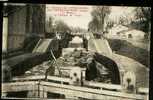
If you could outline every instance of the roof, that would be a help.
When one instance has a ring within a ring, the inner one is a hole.
[[[146,33],[140,30],[129,28],[126,26],[122,25],[118,25],[113,27],[112,26],[111,32],[116,33],[120,32],[121,33],[128,34],[141,35],[139,34],[143,35]]]
[[[129,28],[126,26],[122,25],[118,25],[113,27],[112,28],[112,29],[116,29],[123,30],[127,30]]]
[[[123,33],[127,34],[140,35],[145,35],[146,33],[140,30],[132,29]]]
[[[110,33],[113,34],[111,33],[116,33],[124,30],[128,30],[129,28],[123,25],[117,25],[115,26],[110,29]]]

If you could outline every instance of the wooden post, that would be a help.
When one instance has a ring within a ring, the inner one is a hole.
[[[39,85],[39,98],[47,98],[47,90],[46,92],[42,85]]]
[[[33,88],[31,91],[28,91],[27,96],[29,98],[33,98],[38,97],[38,85],[33,85],[32,89]]]
[[[74,68],[70,70],[70,80],[69,84],[74,85],[80,85],[81,87],[81,79],[82,81],[81,72],[81,68],[79,67],[72,67]]]
[[[2,47],[2,51],[7,51],[7,42],[8,38],[7,40],[8,36],[8,17],[3,17],[3,36],[2,34],[3,37],[2,44],[3,42]]]

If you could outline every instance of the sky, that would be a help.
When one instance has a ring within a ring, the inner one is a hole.
[[[70,26],[76,27],[80,27],[86,29],[88,28],[88,24],[92,17],[91,17],[90,13],[92,9],[92,7],[90,6],[83,6],[79,5],[81,6],[77,5],[78,6],[72,5],[48,5],[46,6],[50,9],[46,9],[47,17],[52,16],[57,20],[60,20],[58,19],[62,20]],[[66,7],[66,9],[71,9],[72,10],[72,14],[71,15],[73,16],[71,16],[66,13],[66,10],[65,11],[60,11],[59,9],[57,10],[58,9],[53,7],[59,7],[57,8],[62,7]],[[65,12],[65,15],[61,15],[64,13],[61,12],[64,12]],[[77,11],[76,11],[72,9],[77,9]],[[82,9],[85,11],[80,11]],[[62,14],[60,14],[60,12],[62,13]],[[79,8],[82,7],[84,8]]]
[[[92,6],[76,5],[58,5],[48,4],[50,5],[46,5],[46,17],[52,16],[55,20],[62,20],[70,26],[83,28],[86,29],[88,28],[88,24],[92,19],[91,13],[92,9]],[[134,8],[135,7],[123,7],[111,6],[112,10],[110,15],[109,16],[110,19],[113,20],[118,21],[120,16],[128,16],[128,18],[133,18],[133,14],[132,12]]]

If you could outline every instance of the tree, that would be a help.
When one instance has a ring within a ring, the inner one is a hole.
[[[123,24],[121,25],[128,24],[126,23],[128,19],[127,18],[127,17],[120,16],[119,20],[119,24]]]
[[[94,18],[93,19],[91,22],[89,22],[88,26],[91,31],[94,32],[98,32],[99,28],[100,30],[100,25],[98,19]]]
[[[104,30],[104,27],[105,21],[108,15],[109,15],[111,11],[109,6],[100,6],[96,7],[93,7],[93,11],[91,13],[92,17],[92,21],[90,22],[88,26],[89,26],[89,29],[94,30],[101,32],[105,31]]]
[[[53,29],[57,32],[70,32],[71,31],[68,25],[61,20],[57,20],[56,22],[55,20],[55,29]]]
[[[80,27],[72,27],[70,28],[72,32],[77,33],[78,32],[83,33],[81,32],[86,32],[86,30]]]
[[[151,18],[151,7],[138,7],[135,9],[136,15],[135,13],[136,19],[145,20],[149,20],[150,22]]]
[[[114,26],[115,22],[113,20],[109,20],[108,22],[107,20],[106,26],[107,24],[106,29],[107,32],[109,28],[110,29]]]
[[[151,7],[137,7],[135,10],[135,16],[139,23],[139,25],[140,29],[146,32],[147,34],[146,33],[146,38],[150,38],[151,30]],[[140,27],[143,25],[144,25],[144,27]]]

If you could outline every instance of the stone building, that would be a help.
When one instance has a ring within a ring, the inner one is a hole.
[[[121,25],[117,25],[115,26],[110,29],[108,34],[107,35],[108,38],[112,38],[125,39],[139,40],[143,40],[145,36],[146,33],[140,30],[134,29],[135,28],[130,28],[126,26]]]
[[[3,51],[13,50],[15,49],[22,48],[25,37],[28,36],[33,33],[41,35],[43,35],[45,31],[45,5],[29,4],[4,4],[3,9]]]

